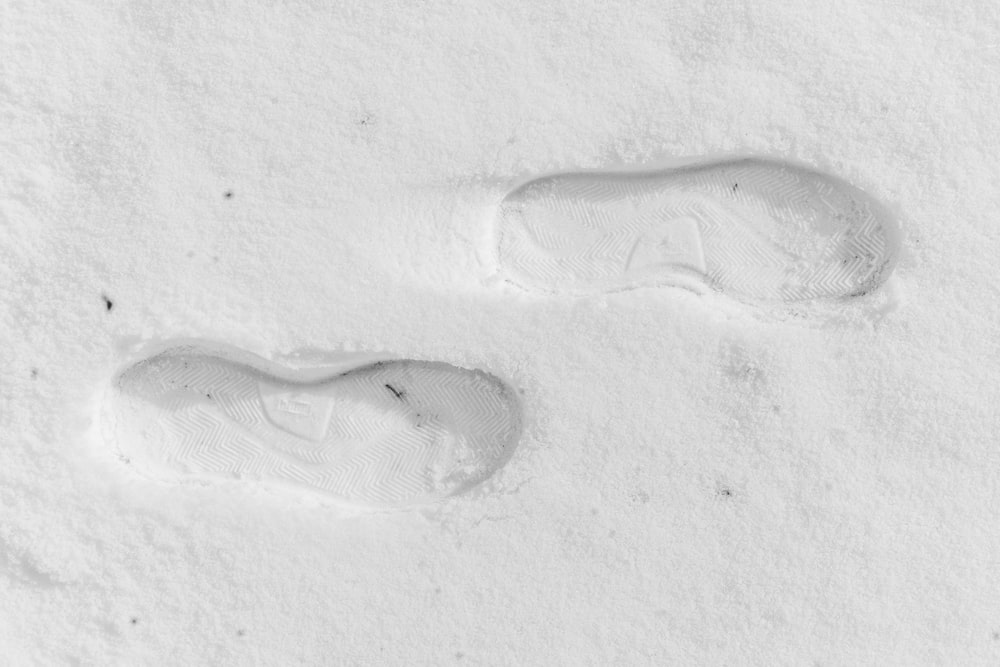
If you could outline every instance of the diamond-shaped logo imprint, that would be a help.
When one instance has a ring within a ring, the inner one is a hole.
[[[649,269],[658,268],[666,265],[683,266],[705,273],[706,269],[700,234],[697,223],[693,218],[685,216],[661,221],[653,224],[643,235],[638,238],[627,261],[625,269],[627,273],[642,273]]]

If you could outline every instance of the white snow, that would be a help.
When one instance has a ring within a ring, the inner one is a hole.
[[[992,2],[768,2],[384,3],[66,2],[2,4],[0,17],[0,662],[7,664],[512,664],[996,664],[1000,659],[1000,456],[997,401],[1000,252],[1000,11]],[[361,515],[249,483],[159,484],[143,480],[92,437],[95,401],[137,345],[175,337],[225,342],[279,361],[296,350],[382,351],[488,370],[522,390],[529,425],[515,457],[482,490],[417,510]],[[527,293],[495,280],[494,206],[512,185],[531,174],[718,153],[763,154],[802,161],[859,185],[895,210],[904,234],[904,256],[883,292],[856,303],[778,314],[669,287],[572,298]]]

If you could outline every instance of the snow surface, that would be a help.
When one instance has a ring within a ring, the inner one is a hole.
[[[567,664],[996,664],[1000,659],[998,376],[1000,147],[1000,11],[994,2],[766,2],[383,3],[177,1],[28,3],[0,4],[0,662],[7,664]],[[510,380],[523,394],[530,424],[518,452],[487,486],[471,494],[418,510],[362,515],[244,483],[159,485],[144,481],[93,438],[94,403],[139,343],[177,337],[222,341],[276,360],[294,351],[380,350],[487,370]],[[904,255],[886,289],[862,302],[778,314],[677,289],[649,289],[572,299],[526,293],[495,280],[494,206],[517,180],[549,170],[616,165],[722,152],[787,156],[848,179],[894,209],[904,232]]]

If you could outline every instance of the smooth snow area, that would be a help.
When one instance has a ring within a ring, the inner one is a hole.
[[[0,8],[0,662],[7,664],[235,665],[996,664],[1000,659],[1000,454],[998,404],[1000,298],[1000,12],[994,2],[765,2],[389,3],[6,2]],[[175,338],[222,342],[279,361],[341,350],[380,351],[486,370],[521,390],[528,424],[518,451],[486,486],[436,506],[367,515],[246,481],[170,484],[145,480],[94,436],[95,406],[116,373],[144,343]],[[496,279],[495,205],[520,180],[549,170],[599,167],[720,153],[785,156],[846,179],[885,203],[900,219],[904,255],[885,288],[853,302],[774,311],[670,287],[568,297],[525,292]]]

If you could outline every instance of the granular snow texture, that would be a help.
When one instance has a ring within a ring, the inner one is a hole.
[[[998,404],[1000,297],[1000,10],[994,2],[705,2],[383,3],[67,2],[5,2],[0,11],[0,650],[4,664],[255,664],[462,665],[759,664],[995,664],[1000,661],[1000,461]],[[244,480],[166,484],[145,480],[95,435],[95,407],[115,375],[143,344],[177,338],[217,341],[280,361],[297,352],[380,351],[484,370],[509,380],[525,405],[526,430],[514,457],[483,487],[439,504],[401,511],[362,514]],[[671,156],[750,154],[795,160],[850,181],[890,207],[903,230],[903,256],[888,285],[854,301],[774,311],[670,287],[571,297],[526,292],[496,279],[495,205],[520,180],[552,170],[637,165]]]

